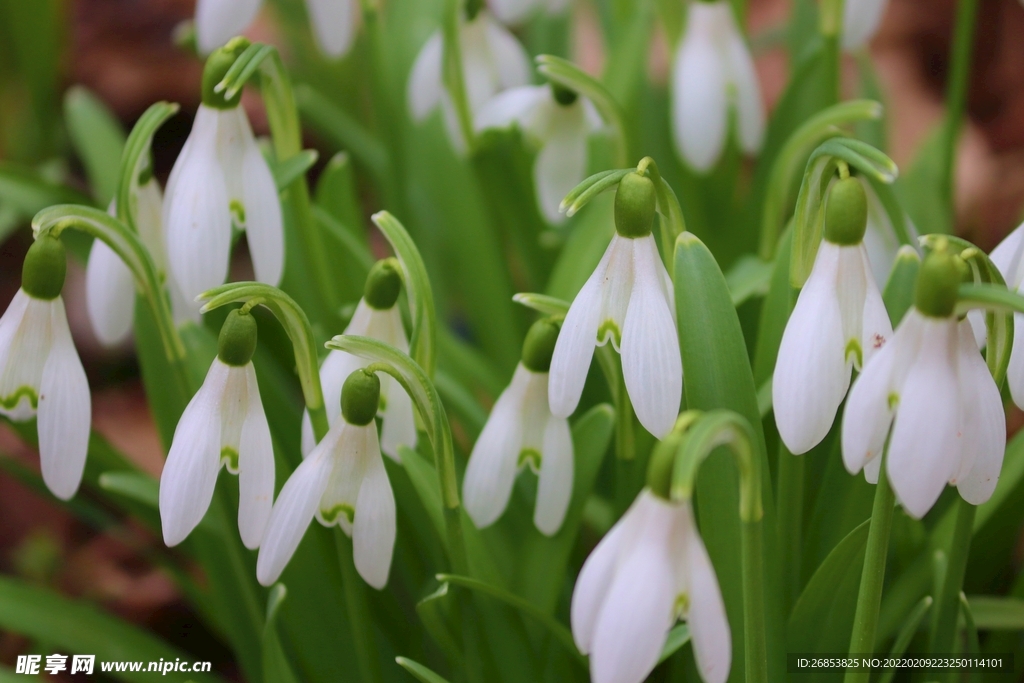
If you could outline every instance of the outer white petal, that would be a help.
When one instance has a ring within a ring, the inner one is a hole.
[[[508,504],[518,467],[518,457],[523,444],[523,399],[530,380],[530,372],[521,363],[517,368],[509,387],[500,395],[472,451],[463,482],[463,496],[465,509],[477,527],[483,528],[493,523],[501,516]]]
[[[410,74],[407,89],[407,101],[413,121],[422,121],[440,103],[443,87],[442,71],[443,53],[443,35],[438,31],[432,35],[424,45],[417,57]]]
[[[355,509],[353,536],[354,562],[357,570],[364,580],[374,588],[381,589],[387,584],[396,536],[396,510],[394,497],[378,447],[375,452],[369,452],[365,476],[360,487]],[[377,446],[376,426],[371,424],[367,430],[368,451]]]
[[[624,538],[625,516],[605,535],[588,557],[581,569],[574,588],[571,601],[571,625],[574,639],[581,653],[590,654],[597,618],[609,587],[614,577],[621,543]]]
[[[255,18],[262,3],[261,0],[197,0],[195,20],[196,35],[199,51],[203,54],[208,54],[245,30]]]
[[[359,14],[356,0],[306,0],[311,26],[320,48],[326,55],[336,58],[346,54],[351,48]]]
[[[86,298],[87,310],[92,329],[98,340],[105,346],[115,346],[126,338],[131,330],[134,316],[135,290],[133,277],[130,271],[120,258],[103,240],[95,239],[92,245],[86,270]]]
[[[525,86],[509,89],[500,93],[487,101],[474,116],[474,127],[478,132],[490,128],[500,128],[510,126],[514,121],[522,128],[532,115],[533,110],[549,96],[550,89],[545,86]]]
[[[395,382],[391,382],[387,395],[387,405],[383,415],[381,433],[381,449],[383,453],[398,462],[398,447],[404,445],[414,450],[417,442],[417,435],[414,411],[411,399],[402,387]]]
[[[577,185],[583,180],[586,172],[588,147],[587,140],[588,130],[582,116],[582,108],[575,104],[577,111],[559,112],[559,118],[567,119],[560,125],[552,126],[549,136],[537,155],[534,166],[534,181],[538,202],[545,218],[553,224],[560,224],[567,218],[559,209],[562,199]]]
[[[72,340],[62,299],[58,296],[51,304],[51,325],[53,341],[41,378],[38,408],[38,434],[42,476],[49,489],[59,498],[69,500],[78,489],[83,473],[87,453],[91,421],[91,399],[86,375]]]
[[[877,484],[879,475],[881,470],[882,458],[880,457],[875,457],[872,459],[867,461],[864,465],[863,469],[864,477],[866,482],[873,485]]]
[[[279,577],[300,543],[317,509],[327,484],[333,462],[329,450],[322,444],[299,465],[283,487],[273,507],[259,552],[256,571],[258,581],[265,586],[273,584]]]
[[[477,20],[485,22],[486,38],[497,74],[497,86],[499,90],[523,86],[529,84],[531,79],[531,61],[527,53],[516,37],[503,26],[494,20],[488,13],[482,12]]]
[[[8,399],[18,387],[13,371],[21,364],[15,352],[18,346],[17,342],[20,330],[24,322],[31,303],[33,308],[39,305],[38,301],[33,299],[20,288],[12,299],[0,320],[0,400]],[[4,409],[0,403],[0,414],[11,416],[11,410]],[[28,419],[29,415],[22,419]]]
[[[843,47],[847,50],[855,50],[868,42],[877,30],[887,5],[887,0],[855,0],[844,3],[844,22],[842,40]]]
[[[534,518],[534,524],[545,535],[551,536],[558,532],[565,517],[572,494],[574,475],[573,443],[568,422],[563,418],[551,417],[547,423],[544,434],[544,442]]]
[[[246,235],[257,281],[276,286],[280,282],[284,264],[284,238],[282,212],[276,184],[267,163],[253,137],[247,119],[245,125],[248,134],[242,166],[243,201],[246,215]],[[244,110],[239,106],[240,116],[245,117]]]
[[[320,376],[326,411],[329,424],[333,426],[341,415],[340,400],[343,384],[350,374],[362,366],[359,358],[345,352],[337,350],[330,350],[320,369]],[[305,456],[311,452],[316,443],[308,413],[304,411],[302,434],[302,451]],[[345,333],[362,334],[357,331],[351,331],[353,326],[351,322]]]
[[[490,0],[488,6],[497,18],[503,23],[509,25],[517,25],[525,20],[538,9],[539,3],[535,0]]]
[[[1007,380],[1014,403],[1019,407],[1024,406],[1024,314],[1014,313],[1014,335],[1010,359],[1007,371]],[[1017,334],[1017,330],[1021,330],[1021,334]]]
[[[864,364],[893,337],[892,324],[877,285],[874,279],[866,250],[863,246],[859,248],[866,286],[864,292],[863,309],[861,319],[862,328],[861,333],[861,345]]]
[[[968,325],[959,323],[959,348],[960,352],[958,373],[963,413],[960,437],[965,462],[969,451],[973,456],[973,465],[968,469],[961,469],[957,486],[962,497],[971,504],[978,505],[987,501],[991,496],[999,479],[1006,443],[1005,415],[999,391],[982,359]]]
[[[719,159],[725,142],[727,127],[727,100],[726,67],[715,44],[716,25],[721,8],[701,2],[691,3],[686,34],[680,44],[675,57],[672,78],[672,116],[673,136],[679,155],[698,171],[709,171]]]
[[[884,287],[901,246],[895,234],[889,215],[869,183],[860,179],[868,201],[868,218],[866,230],[862,242],[867,252],[872,275],[877,286]],[[912,239],[916,236],[908,218],[905,222]],[[913,247],[907,246],[904,248],[916,251]]]
[[[845,344],[837,290],[838,263],[840,247],[823,240],[816,257],[812,272],[801,291],[786,326],[780,345],[772,383],[774,414],[780,437],[793,454],[805,453],[821,441],[831,428],[838,408],[846,394],[850,381],[850,366],[845,359]]]
[[[634,239],[634,283],[625,320],[622,343],[622,366],[624,382],[639,421],[653,435],[660,438],[670,431],[678,415],[681,398],[683,371],[677,333],[661,275],[662,265],[653,236]]]
[[[163,194],[156,179],[152,177],[148,182],[138,187],[136,198],[136,219],[140,238],[151,254],[158,267],[163,270],[166,266],[166,257],[164,252],[162,210],[163,212]]]
[[[239,500],[238,521],[241,538],[247,548],[254,549],[260,545],[272,508],[275,479],[275,466],[272,439],[261,399],[254,367],[251,362],[246,367],[248,395],[246,416],[242,429],[239,447]]]
[[[746,153],[751,154],[758,152],[763,141],[765,130],[765,113],[758,78],[750,52],[729,10],[729,32],[724,44],[724,51],[735,93],[735,103],[737,110],[738,130],[740,146]]]
[[[45,364],[48,358],[53,340],[52,328],[53,310],[52,302],[34,298],[19,289],[0,324],[0,397],[9,403],[24,388],[30,388],[38,399]],[[0,402],[0,412],[15,421],[25,421],[36,415],[37,407],[23,392],[16,403],[6,408]]]
[[[215,358],[202,386],[192,398],[179,420],[160,479],[159,502],[164,541],[167,546],[174,546],[183,541],[201,521],[211,502],[221,461],[221,414],[220,407],[230,368]]]
[[[1003,276],[1009,288],[1014,289],[1019,288],[1024,278],[1024,223],[1015,229],[994,248],[990,255],[990,259]]]
[[[688,588],[689,610],[686,616],[693,642],[693,648],[702,680],[706,683],[724,683],[728,677],[731,665],[731,634],[717,578],[705,547],[693,522],[691,509],[686,505],[679,516],[682,524],[682,541],[685,545],[682,557],[677,560],[688,572],[689,584]]]
[[[888,475],[897,498],[911,517],[920,518],[927,513],[957,469],[959,452],[958,434],[960,417],[960,405],[956,375],[957,333],[954,321],[926,318],[921,335],[920,351],[909,369],[901,390],[886,463]]]

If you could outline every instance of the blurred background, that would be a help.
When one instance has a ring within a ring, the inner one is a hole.
[[[194,0],[0,0],[0,170],[0,286],[0,309],[5,308],[20,284],[20,264],[31,239],[27,221],[40,207],[17,181],[20,175],[67,187],[68,200],[100,201],[75,150],[74,132],[67,129],[63,112],[70,98],[96,96],[128,131],[149,104],[161,99],[181,103],[181,112],[160,130],[153,144],[157,176],[164,181],[190,129],[198,101],[202,62],[173,41],[177,26],[192,17]],[[230,654],[184,607],[171,582],[147,558],[161,547],[160,541],[129,522],[90,508],[73,515],[27,484],[24,473],[38,467],[35,453],[0,425],[0,570],[98,603],[127,619],[142,623],[228,677],[237,676]],[[1024,42],[1024,15],[1017,0],[985,0],[980,5],[966,124],[960,143],[955,195],[957,232],[988,251],[1020,221],[1024,204]],[[889,116],[884,138],[889,154],[904,169],[926,136],[941,119],[955,0],[892,0],[870,51]],[[118,349],[103,349],[93,337],[84,311],[83,263],[71,261],[66,295],[72,329],[93,390],[94,427],[147,471],[159,476],[163,452],[149,415],[130,343]],[[338,64],[326,64],[312,53],[300,0],[268,1],[247,36],[279,46],[296,73],[337,96],[345,107],[359,109],[358,88],[343,87],[360,68],[358,49]],[[791,59],[784,40],[789,0],[749,0],[749,32],[767,105],[771,108],[785,86]],[[570,41],[560,48],[591,73],[599,75],[604,65],[600,12],[590,0],[578,0],[568,18]],[[655,89],[666,87],[670,50],[660,33],[649,46],[648,73]],[[10,664],[26,644],[17,636],[0,632],[0,662]],[[243,100],[258,135],[268,132],[258,97]],[[311,133],[305,145],[323,150],[314,176],[334,151]],[[382,200],[366,188],[361,198],[365,215],[381,207]],[[850,93],[858,88],[856,63],[847,55]],[[243,277],[248,259],[241,257],[235,277]],[[1021,414],[1013,415],[1011,431],[1020,426]]]

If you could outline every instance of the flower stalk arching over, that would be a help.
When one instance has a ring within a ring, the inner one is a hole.
[[[254,21],[262,5],[262,0],[197,0],[195,18],[196,35],[199,51],[203,54],[209,54],[226,43],[230,39],[246,30]],[[352,46],[360,20],[359,0],[306,0],[305,4],[313,34],[320,49],[327,57],[338,58],[347,54]]]

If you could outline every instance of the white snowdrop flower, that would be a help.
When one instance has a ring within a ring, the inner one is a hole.
[[[192,302],[199,294],[223,283],[227,276],[232,238],[232,225],[245,229],[257,281],[275,285],[280,281],[284,260],[284,243],[282,213],[276,185],[268,165],[258,146],[243,108],[238,105],[240,93],[228,104],[212,90],[235,58],[228,50],[218,50],[208,61],[204,74],[203,97],[190,134],[170,174],[163,205],[163,221],[166,252],[171,278],[185,301]]]
[[[459,37],[464,81],[470,114],[474,116],[487,101],[503,90],[527,85],[530,81],[530,63],[528,55],[515,37],[486,11],[477,9],[471,17],[461,22]],[[443,65],[444,43],[441,31],[437,31],[426,42],[417,57],[410,74],[407,89],[407,100],[411,116],[416,123],[422,121],[435,109],[440,106],[452,146],[460,154],[466,151],[466,143],[451,96],[447,91],[443,79]]]
[[[731,634],[715,572],[694,521],[690,502],[673,503],[658,497],[649,489],[644,489],[630,508],[595,548],[581,569],[571,600],[571,627],[579,651],[589,655],[593,683],[641,683],[656,665],[671,626],[680,617],[688,622],[698,668],[705,683],[725,683],[731,666]]]
[[[539,477],[533,524],[547,536],[554,535],[561,527],[571,498],[574,474],[573,444],[567,419],[553,416],[548,406],[548,371],[559,328],[556,322],[546,319],[532,325],[524,344],[522,360],[518,365],[510,385],[499,397],[471,453],[463,484],[463,494],[466,511],[479,529],[496,522],[507,506],[517,472],[528,465]]]
[[[91,398],[86,376],[71,336],[61,292],[66,272],[65,250],[59,239],[43,234],[32,244],[24,261],[21,287],[0,319],[0,413],[15,421],[24,421],[36,416],[42,477],[50,491],[59,498],[67,501],[75,494],[81,481],[87,454],[91,420]]]
[[[568,417],[578,405],[596,346],[610,342],[621,354],[625,385],[639,421],[650,433],[659,438],[669,432],[677,417],[681,400],[683,371],[676,328],[673,288],[651,231],[655,207],[653,181],[636,173],[629,173],[620,183],[615,200],[616,233],[596,269],[577,295],[567,314],[556,344],[550,366],[549,401],[551,412],[558,417]]]
[[[303,461],[284,485],[274,506],[257,561],[257,579],[267,587],[277,580],[294,553],[314,516],[323,526],[339,525],[353,540],[354,564],[361,577],[374,588],[381,589],[387,584],[396,535],[396,510],[394,498],[380,450],[374,417],[378,407],[380,384],[375,374],[357,370],[346,380],[341,399],[342,418],[334,423],[325,437]]]
[[[551,223],[561,223],[566,219],[559,209],[561,200],[584,179],[587,168],[588,136],[603,126],[600,116],[590,100],[560,86],[545,85],[514,88],[504,91],[484,104],[475,118],[475,126],[477,130],[507,126],[514,122],[531,138],[539,144],[540,150],[536,158],[533,171],[535,190],[538,202],[544,216]]]
[[[179,420],[160,479],[159,506],[165,545],[174,546],[183,541],[202,520],[212,500],[219,471],[222,465],[239,477],[238,526],[243,543],[251,550],[259,547],[270,514],[274,491],[275,469],[272,441],[251,358],[256,346],[256,324],[251,315],[236,310],[229,313],[220,335],[218,356],[213,362],[202,386],[192,398]]]
[[[864,46],[868,43],[877,31],[889,0],[847,0],[843,5],[843,14],[842,45],[845,50],[852,51]]]
[[[410,351],[397,302],[401,284],[400,276],[392,261],[388,259],[376,262],[367,278],[364,293],[344,334],[363,336],[379,340],[405,353]],[[414,449],[418,440],[411,399],[400,384],[388,375],[380,379],[381,451],[399,463],[398,448],[404,446]],[[333,425],[341,416],[341,397],[343,384],[353,371],[368,365],[366,361],[344,351],[330,350],[320,369],[321,384],[329,423]],[[312,451],[316,443],[308,411],[304,411],[302,426],[302,452],[304,456]]]
[[[730,106],[736,108],[740,148],[750,155],[760,150],[765,128],[765,113],[753,60],[736,23],[728,0],[712,2],[695,1],[690,3],[686,30],[675,55],[672,78],[672,124],[674,141],[679,155],[698,171],[708,171],[717,163],[725,144],[728,127]]]
[[[254,22],[263,0],[198,0],[196,4],[195,24],[198,47],[201,54],[209,54],[235,36],[246,30]],[[360,16],[358,0],[306,0],[306,6],[312,30],[320,50],[330,57],[337,58],[347,53],[351,47]]]
[[[889,343],[874,355],[854,384],[848,398],[842,426],[843,462],[852,474],[863,468],[869,481],[876,482],[882,453],[890,429],[886,471],[898,500],[915,519],[926,515],[948,482],[957,486],[962,498],[976,505],[989,499],[998,481],[1005,445],[1005,418],[999,392],[982,358],[969,323],[955,317],[956,292],[961,276],[954,258],[943,252],[932,252],[921,265],[914,305],[906,314]]]
[[[550,15],[559,15],[568,9],[571,0],[489,0],[489,7],[497,18],[506,25],[519,25],[541,11],[545,12]]]
[[[772,385],[774,413],[780,436],[793,454],[805,453],[819,443],[831,429],[836,413],[849,387],[852,369],[860,369],[892,335],[892,327],[870,267],[863,239],[867,222],[867,203],[863,187],[857,179],[849,177],[834,184],[827,202],[824,235],[809,277],[800,293],[781,340]]]

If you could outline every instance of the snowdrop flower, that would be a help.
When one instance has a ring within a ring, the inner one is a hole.
[[[989,499],[999,478],[1005,445],[1005,418],[999,392],[981,356],[968,321],[958,321],[954,311],[962,264],[943,250],[927,255],[918,277],[914,307],[907,312],[891,340],[868,362],[849,393],[842,428],[843,462],[852,474],[864,469],[869,482],[877,481],[883,447],[892,425],[886,461],[887,473],[897,498],[909,514],[918,519],[928,512],[948,482],[956,486],[965,501],[977,505]]]
[[[486,11],[481,9],[479,0],[467,4],[467,19],[460,24],[460,43],[464,81],[470,114],[474,116],[487,101],[503,90],[527,85],[530,81],[530,62],[527,54],[516,38]],[[465,152],[467,144],[461,129],[453,101],[444,84],[443,77],[444,44],[441,31],[437,31],[427,41],[417,57],[410,74],[407,89],[407,99],[413,121],[421,122],[440,105],[452,147],[461,154]]]
[[[507,25],[519,25],[536,13],[543,10],[550,15],[562,14],[569,6],[571,0],[490,0],[490,7],[496,17],[503,23]]]
[[[72,339],[61,294],[66,272],[65,250],[60,240],[47,234],[39,236],[27,252],[22,271],[22,285],[0,320],[0,413],[15,421],[26,421],[36,416],[42,477],[50,491],[60,499],[69,500],[78,489],[84,470],[91,424],[91,398],[86,376]]]
[[[201,54],[208,54],[245,30],[254,20],[262,4],[262,0],[199,0],[196,4],[195,24],[198,47]],[[306,7],[313,32],[320,50],[330,57],[337,58],[347,53],[351,47],[360,16],[358,0],[306,0]]]
[[[772,388],[775,417],[780,437],[793,454],[805,453],[820,442],[830,430],[839,406],[846,395],[853,368],[860,369],[892,335],[891,323],[872,273],[863,239],[867,222],[867,199],[861,182],[851,176],[834,184],[827,200],[824,233],[811,273],[802,290],[784,331],[775,368]]]
[[[706,683],[725,683],[731,666],[731,634],[714,569],[695,525],[690,502],[669,502],[645,488],[630,508],[591,553],[581,569],[571,600],[571,627],[579,651],[590,656],[591,679],[596,683],[641,683],[655,667],[669,631],[679,616],[688,622],[699,672]]]
[[[548,406],[548,372],[559,326],[554,320],[544,319],[533,324],[524,342],[522,360],[518,365],[510,385],[499,397],[472,451],[463,484],[464,504],[467,512],[478,528],[489,526],[499,518],[508,504],[517,471],[528,465],[539,477],[534,523],[541,532],[549,536],[554,535],[562,525],[572,493],[574,472],[573,445],[568,423],[565,418],[553,416]]]
[[[728,127],[730,105],[736,107],[739,143],[744,152],[754,155],[760,148],[765,130],[765,115],[759,86],[752,58],[736,23],[728,0],[718,0],[714,2],[696,1],[689,3],[689,14],[685,34],[678,47],[674,62],[672,80],[672,121],[674,141],[679,155],[698,171],[707,172],[717,163],[725,144]]]
[[[325,437],[303,461],[285,484],[274,506],[257,562],[257,579],[267,587],[277,580],[295,551],[314,516],[323,526],[339,525],[353,540],[354,565],[362,577],[373,588],[382,589],[387,583],[396,535],[396,510],[394,498],[380,451],[374,418],[378,408],[380,385],[376,375],[359,368],[346,380],[341,397],[341,419],[334,423]]]
[[[353,317],[343,333],[374,338],[408,354],[409,348],[397,302],[402,281],[392,258],[376,262],[367,278],[363,297],[358,304]],[[412,403],[404,388],[388,375],[381,380],[379,413],[382,420],[380,443],[383,452],[398,463],[398,446],[416,447],[417,435]],[[341,418],[341,397],[343,384],[353,371],[369,364],[365,361],[344,351],[331,350],[322,364],[320,375],[328,420],[332,425]],[[302,452],[304,456],[312,451],[316,443],[309,414],[305,410],[302,425]]]
[[[849,0],[844,3],[842,41],[843,48],[848,51],[853,51],[866,45],[876,33],[888,4],[888,0]]]
[[[683,372],[674,318],[675,312],[673,288],[651,231],[655,208],[655,192],[652,180],[637,173],[629,173],[620,181],[615,200],[616,233],[598,266],[577,295],[566,317],[554,349],[550,368],[549,399],[552,415],[567,418],[578,405],[596,346],[610,342],[621,354],[625,385],[639,421],[650,433],[659,438],[669,432],[676,420],[681,399]]]
[[[527,86],[506,90],[487,102],[480,110],[475,119],[475,126],[478,131],[517,123],[526,134],[537,141],[540,147],[533,169],[535,189],[539,205],[545,218],[552,223],[561,223],[566,218],[559,210],[561,200],[584,179],[587,168],[588,135],[602,127],[602,121],[591,101],[563,87],[551,84],[543,86]]]
[[[166,251],[171,278],[184,300],[191,302],[201,293],[223,283],[227,277],[232,239],[232,225],[245,229],[257,281],[275,285],[280,281],[284,260],[284,245],[282,213],[275,181],[256,141],[243,108],[239,106],[240,92],[229,103],[212,90],[236,58],[235,50],[244,44],[240,41],[214,53],[207,62],[203,78],[203,101],[196,115],[192,130],[170,174],[163,209]]]
[[[218,356],[214,360],[202,386],[193,397],[180,418],[160,479],[159,502],[164,541],[168,547],[182,542],[202,520],[211,502],[220,468],[226,466],[228,471],[239,476],[239,498],[238,525],[243,544],[252,550],[259,546],[270,514],[274,491],[275,471],[272,441],[251,358],[256,348],[257,336],[256,322],[249,313],[236,310],[229,313],[220,333]]]

